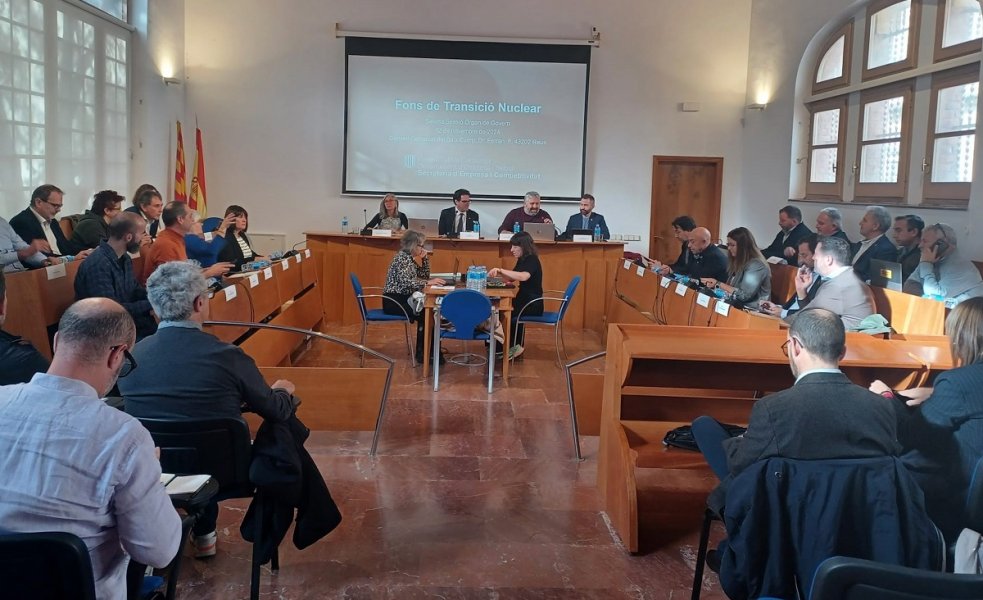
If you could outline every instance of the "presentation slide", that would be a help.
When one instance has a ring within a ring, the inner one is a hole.
[[[582,193],[588,65],[556,62],[529,62],[410,57],[348,55],[345,193],[374,193],[392,191],[398,194],[447,197],[455,188],[468,188],[475,196],[516,198],[533,189],[547,199],[578,199]]]

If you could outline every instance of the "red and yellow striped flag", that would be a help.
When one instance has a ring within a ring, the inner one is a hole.
[[[187,202],[186,187],[186,169],[184,148],[182,130],[180,120],[177,123],[177,150],[175,176],[174,200],[180,202]]]
[[[202,134],[200,128],[196,128],[196,160],[193,171],[189,201],[189,207],[199,213],[200,218],[205,218],[206,214],[206,192],[205,169],[203,151]]]

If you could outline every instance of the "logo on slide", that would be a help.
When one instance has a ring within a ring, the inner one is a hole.
[[[403,156],[403,164],[405,168],[415,168],[416,164],[416,158],[414,154],[408,154]]]

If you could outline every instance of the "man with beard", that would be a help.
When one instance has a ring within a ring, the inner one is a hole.
[[[525,194],[524,199],[524,205],[513,210],[508,213],[499,229],[499,233],[511,233],[515,232],[515,225],[518,224],[520,232],[524,223],[543,223],[552,224],[553,220],[547,211],[541,209],[541,198],[539,192],[531,191]]]
[[[109,238],[101,243],[87,260],[80,265],[74,284],[77,299],[100,297],[113,299],[127,310],[135,322],[138,341],[154,333],[158,327],[151,313],[151,307],[145,288],[139,284],[134,274],[132,262],[129,254],[138,251],[145,233],[146,222],[140,215],[125,211],[112,218],[109,227]]]
[[[100,400],[120,377],[126,377],[136,366],[128,350],[134,346],[135,330],[132,319],[122,307],[107,298],[92,298],[76,302],[62,315],[54,342],[54,356],[48,372],[35,374],[29,383],[0,387],[0,411],[8,425],[0,429],[0,522],[7,533],[60,531],[78,535],[88,547],[97,598],[120,600],[126,598],[126,572],[129,559],[158,568],[166,567],[177,553],[181,536],[181,522],[160,482],[161,471],[150,434],[136,419]]]
[[[591,194],[584,194],[580,202],[580,213],[570,216],[564,235],[572,239],[572,231],[577,229],[589,231],[593,234],[596,227],[600,226],[601,238],[604,242],[610,239],[610,233],[603,215],[594,212],[595,204],[595,197]]]

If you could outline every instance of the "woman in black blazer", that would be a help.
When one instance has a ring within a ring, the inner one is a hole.
[[[234,263],[237,270],[245,263],[261,258],[252,248],[246,233],[248,226],[248,213],[243,207],[236,205],[230,205],[225,211],[224,216],[234,215],[236,221],[229,226],[225,237],[226,243],[218,256],[218,261]]]

